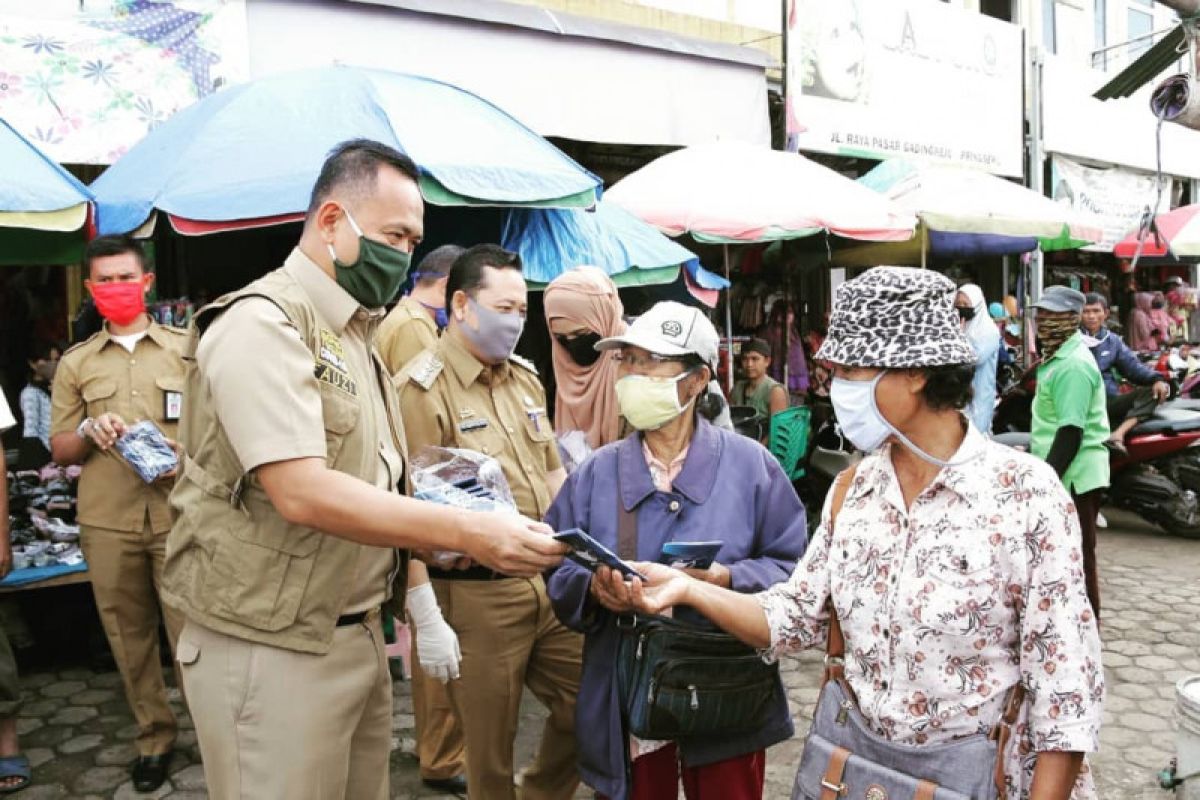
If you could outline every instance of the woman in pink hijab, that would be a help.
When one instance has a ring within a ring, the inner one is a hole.
[[[594,349],[598,340],[624,334],[623,307],[615,285],[604,271],[594,266],[581,266],[561,274],[548,285],[544,294],[545,315],[552,337],[552,357],[557,389],[555,409],[555,429],[559,435],[576,430],[584,432],[589,445],[593,450],[620,438],[620,419],[615,390],[617,363]]]
[[[1151,326],[1157,341],[1157,349],[1169,345],[1172,320],[1166,308],[1166,301],[1163,292],[1153,292],[1149,317]]]
[[[1153,334],[1154,324],[1150,317],[1152,297],[1150,292],[1139,292],[1134,295],[1134,307],[1130,313],[1129,324],[1129,345],[1134,349],[1140,351],[1153,351],[1158,349],[1158,338]]]

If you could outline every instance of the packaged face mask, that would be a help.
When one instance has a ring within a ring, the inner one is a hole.
[[[179,463],[178,457],[164,435],[154,423],[148,420],[143,420],[127,428],[125,434],[119,438],[115,444],[115,449],[138,474],[145,483],[150,484],[176,469]]]

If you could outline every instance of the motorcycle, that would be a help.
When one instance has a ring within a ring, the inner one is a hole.
[[[1124,441],[1128,455],[1113,453],[1110,458],[1110,486],[1107,492],[1108,501],[1119,508],[1130,510],[1175,535],[1200,539],[1200,502],[1196,499],[1200,489],[1200,400],[1176,399],[1160,405],[1152,417],[1132,429]],[[1020,382],[1001,398],[993,419],[994,438],[1005,444],[1028,449],[1032,403],[1036,387],[1036,366],[1027,371]]]

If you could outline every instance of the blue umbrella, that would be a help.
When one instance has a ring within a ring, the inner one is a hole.
[[[420,76],[344,66],[331,66],[272,76],[224,89],[181,111],[151,132],[94,182],[100,233],[128,232],[143,224],[155,208],[189,221],[214,222],[280,217],[304,212],[321,164],[329,150],[340,141],[363,137],[390,144],[409,155],[421,169],[421,189],[427,201],[441,205],[476,206],[590,207],[600,195],[601,181],[529,129],[493,105],[457,87]]]
[[[4,120],[0,119],[0,208],[0,264],[53,263],[70,263],[78,261],[86,236],[86,223],[92,195],[88,188],[23,137]]]
[[[0,164],[4,164],[0,176],[0,214],[12,212],[58,212],[87,204],[93,197],[88,188],[23,137],[4,120],[0,118]]]
[[[728,281],[702,268],[697,256],[625,210],[601,200],[592,211],[573,209],[512,209],[507,213],[501,236],[503,246],[520,254],[526,278],[533,284],[546,284],[563,272],[579,265],[592,265],[603,269],[620,285],[663,283],[673,281],[682,265],[700,288],[712,290],[729,288]]]

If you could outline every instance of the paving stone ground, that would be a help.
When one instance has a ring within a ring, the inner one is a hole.
[[[1200,542],[1167,537],[1131,515],[1106,509],[1111,527],[1101,534],[1100,553],[1104,606],[1105,663],[1108,688],[1101,750],[1091,761],[1103,800],[1166,800],[1171,796],[1157,788],[1155,775],[1174,754],[1174,687],[1177,679],[1200,671]],[[25,675],[22,680],[26,701],[19,724],[23,747],[33,763],[35,784],[17,796],[23,800],[160,798],[195,800],[206,797],[194,730],[177,697],[173,702],[184,726],[170,781],[155,795],[135,795],[126,768],[135,755],[131,741],[135,734],[116,673],[68,669]],[[818,690],[819,654],[808,654],[785,662],[785,681],[797,723],[797,736],[769,751],[766,798],[786,800]],[[411,702],[407,683],[396,683],[394,721],[395,749],[391,759],[392,798],[438,798],[421,785],[414,756]],[[544,715],[535,700],[526,700],[517,750],[517,764],[528,763],[537,744]],[[576,797],[591,797],[583,788]]]

